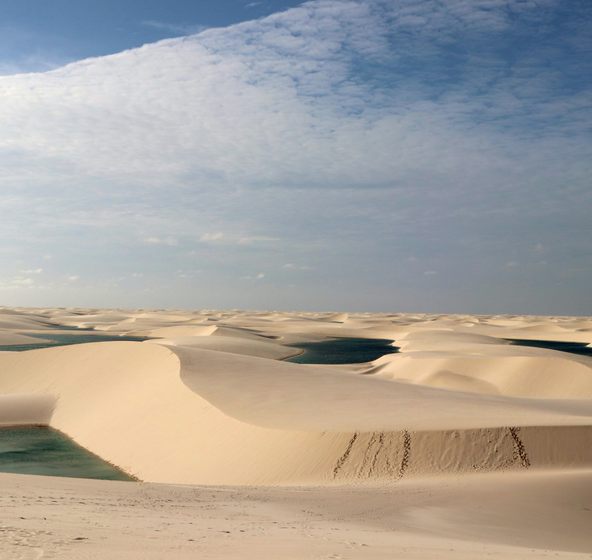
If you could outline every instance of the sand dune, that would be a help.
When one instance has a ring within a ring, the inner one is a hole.
[[[394,550],[403,558],[409,546],[417,558],[441,558],[443,547],[453,548],[461,558],[476,558],[485,550],[496,558],[546,558],[546,547],[563,556],[592,550],[589,528],[590,480],[592,469],[592,357],[510,344],[506,338],[548,339],[592,343],[590,318],[400,314],[366,314],[68,309],[0,309],[0,345],[37,343],[42,335],[56,332],[56,326],[90,328],[100,333],[152,336],[148,342],[102,342],[19,352],[0,351],[0,425],[51,424],[100,456],[147,482],[248,486],[250,490],[232,490],[241,508],[256,496],[289,496],[280,506],[316,510],[331,524],[349,498],[347,530],[361,537],[371,531],[375,549],[370,557],[391,558]],[[283,361],[300,350],[287,345],[336,337],[385,338],[401,349],[367,364],[305,365]],[[74,483],[76,495],[95,492],[103,483]],[[108,486],[114,501],[135,491],[132,486]],[[262,540],[252,549],[261,554],[275,554]],[[147,547],[120,557],[151,557]],[[69,483],[40,479],[51,488],[67,488]],[[23,489],[36,486],[17,476],[12,483]],[[295,486],[301,490],[264,490],[261,486]],[[184,492],[168,486],[159,488],[168,496]],[[305,541],[298,537],[294,550],[307,551]],[[288,519],[283,513],[265,509],[266,514]],[[327,556],[330,552],[317,543],[318,554]]]
[[[579,399],[592,397],[592,358],[551,350],[512,345],[505,340],[489,336],[460,333],[449,331],[424,331],[409,334],[397,341],[402,354],[385,356],[375,361],[372,368],[366,372],[382,378],[409,382],[421,385],[488,394],[524,397]]]
[[[0,426],[42,425],[41,426],[50,424],[56,404],[56,399],[54,395],[36,392],[34,393],[16,393],[0,394]]]
[[[581,398],[590,394],[590,367],[574,359],[556,357],[556,352],[510,346],[484,337],[433,333],[435,346],[450,343],[450,353],[424,351],[430,332],[409,337],[403,353],[386,356],[365,367],[309,366],[278,361],[295,350],[254,334],[250,326],[244,338],[199,335],[141,343],[121,342],[88,344],[17,353],[0,353],[0,390],[4,393],[35,393],[59,397],[51,423],[94,452],[146,481],[225,484],[295,484],[366,480],[390,480],[427,473],[506,469],[590,464],[590,455],[580,451],[591,446],[592,400]],[[567,442],[561,454],[553,452],[557,433]],[[460,352],[480,347],[482,354],[461,357]],[[527,446],[528,460],[520,456],[522,445]],[[553,373],[561,367],[561,378]],[[421,350],[412,351],[419,341]],[[233,326],[225,334],[237,332]]]

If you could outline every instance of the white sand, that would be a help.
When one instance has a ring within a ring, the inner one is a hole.
[[[15,353],[0,351],[0,424],[50,423],[95,453],[148,482],[240,486],[244,489],[196,489],[3,475],[0,479],[16,485],[15,504],[24,504],[35,488],[88,501],[104,488],[123,520],[129,499],[151,509],[147,495],[172,496],[199,520],[200,538],[208,534],[206,524],[231,523],[233,536],[199,543],[204,557],[277,554],[282,543],[291,550],[279,557],[387,557],[396,550],[410,558],[442,558],[454,548],[454,556],[472,558],[485,549],[492,557],[539,558],[572,552],[592,552],[591,474],[592,464],[592,358],[506,343],[505,338],[592,342],[592,322],[589,318],[267,313],[5,309],[0,311],[0,342],[43,333],[53,325],[93,327],[106,332],[160,337],[146,343],[120,342],[95,343]],[[340,366],[301,365],[280,361],[297,351],[285,345],[339,336],[389,338],[402,350],[369,363]],[[176,550],[180,559],[197,550],[178,526],[152,548],[134,549],[123,534],[116,538],[132,556],[120,556],[101,539],[109,530],[92,529],[96,543],[69,543],[53,551],[61,558],[75,557],[75,546],[84,546],[86,558],[101,558],[101,545],[110,557],[153,557]],[[129,530],[147,536],[159,522],[153,510]],[[271,509],[294,530],[283,533],[263,522]],[[368,548],[345,545],[330,526],[356,535],[353,541],[370,540]],[[106,522],[98,507],[81,508],[82,514],[114,529],[117,517]],[[213,497],[212,515],[191,500],[202,492]],[[240,515],[226,513],[228,492]],[[284,485],[294,489],[256,489],[261,486]],[[72,527],[82,530],[81,521],[73,514]],[[50,531],[65,531],[56,519]],[[250,536],[239,534],[242,525],[249,526]],[[320,514],[302,514],[308,506]]]
[[[592,471],[577,471],[491,474],[402,481],[390,487],[284,488],[194,487],[39,477],[0,474],[0,558],[23,559],[46,558],[103,560],[218,558],[259,560],[263,558],[300,559],[464,559],[589,559],[592,543],[590,528],[592,493]]]

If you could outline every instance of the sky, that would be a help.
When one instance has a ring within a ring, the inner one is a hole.
[[[389,0],[239,1],[0,1],[0,306],[78,306],[144,308],[322,310],[453,313],[592,315],[592,187],[592,4],[585,0]]]

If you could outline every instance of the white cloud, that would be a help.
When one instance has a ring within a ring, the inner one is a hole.
[[[454,175],[467,158],[474,160],[471,169],[482,172],[493,166],[480,156],[486,140],[466,131],[450,128],[445,106],[421,100],[410,106],[395,109],[384,92],[351,80],[351,49],[362,50],[370,57],[388,56],[388,21],[398,16],[395,5],[379,2],[371,3],[317,1],[278,15],[224,29],[212,29],[190,38],[168,40],[116,55],[82,61],[48,73],[1,78],[3,135],[0,141],[4,179],[32,178],[44,184],[49,179],[77,185],[81,176],[107,180],[102,187],[105,191],[124,183],[168,187],[172,183],[202,188],[220,185],[292,185],[391,186],[394,177],[425,176],[425,156],[433,161],[431,176]],[[499,11],[481,9],[482,1],[475,7],[465,2],[431,16],[435,26],[458,18],[469,23],[482,12],[493,18]]]
[[[279,241],[279,238],[275,237],[258,235],[227,234],[220,232],[215,232],[213,233],[205,233],[200,236],[199,240],[204,243],[215,243],[229,245],[251,245],[263,243]]]
[[[201,270],[177,270],[176,275],[179,278],[186,279],[190,279],[195,278],[201,274]]]
[[[326,296],[348,303],[351,290],[371,281],[377,301],[385,302],[392,286],[414,286],[414,278],[430,267],[458,278],[480,278],[474,285],[485,286],[478,264],[486,253],[501,277],[508,246],[524,270],[535,252],[548,259],[550,270],[587,262],[591,163],[589,91],[575,78],[587,76],[586,57],[572,55],[585,47],[581,35],[554,28],[553,12],[563,4],[552,0],[455,0],[450,2],[406,0],[317,0],[273,16],[180,39],[167,40],[111,56],[85,60],[49,72],[0,77],[0,192],[2,273],[10,280],[26,264],[54,256],[43,278],[59,275],[62,282],[72,268],[87,280],[91,275],[128,276],[140,269],[155,282],[189,266],[203,267],[212,279],[240,278],[243,270],[307,270],[301,263],[323,263],[327,287],[340,277],[350,290],[327,289]],[[179,251],[161,251],[159,261],[148,247],[179,247]],[[235,294],[236,286],[216,281],[216,288]],[[509,57],[505,45],[526,42]],[[304,291],[307,275],[292,275]],[[534,40],[528,30],[536,28],[542,39]],[[558,282],[549,276],[548,291]]]
[[[155,245],[174,246],[178,245],[178,240],[173,237],[161,237],[151,236],[144,239],[144,242],[150,245]]]
[[[182,24],[151,20],[145,20],[140,23],[144,26],[171,33],[175,35],[187,35],[199,33],[208,28],[208,26],[197,24]]]
[[[22,288],[29,288],[36,287],[35,279],[31,277],[27,277],[19,275],[11,278],[5,279],[0,278],[0,289],[5,290],[10,290]]]
[[[251,281],[255,281],[264,279],[266,277],[265,273],[264,273],[261,272],[254,275],[251,275],[243,276],[242,279]]]
[[[200,241],[205,242],[213,242],[220,241],[224,239],[224,234],[220,232],[216,232],[212,233],[205,233],[200,237]]]

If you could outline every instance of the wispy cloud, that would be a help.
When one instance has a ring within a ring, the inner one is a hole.
[[[151,245],[161,245],[173,247],[178,245],[178,240],[173,237],[161,237],[151,236],[144,239],[144,243]]]
[[[257,281],[262,280],[266,277],[265,273],[260,272],[254,275],[250,275],[244,276],[241,278],[244,280],[253,281]]]
[[[221,232],[214,232],[210,233],[205,233],[200,236],[199,240],[204,243],[209,243],[221,245],[238,245],[245,246],[249,245],[262,244],[279,241],[279,238],[275,237],[260,235],[229,234],[225,234]]]
[[[208,26],[197,24],[183,24],[152,20],[145,20],[140,23],[144,26],[148,27],[176,35],[189,35],[199,33],[208,28]]]
[[[305,271],[312,270],[312,267],[311,267],[307,265],[299,265],[292,263],[287,263],[282,266],[282,269],[290,271]]]
[[[215,232],[211,233],[205,233],[200,236],[200,241],[205,242],[220,242],[224,240],[225,238],[224,234],[221,232]]]

